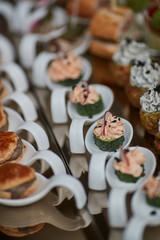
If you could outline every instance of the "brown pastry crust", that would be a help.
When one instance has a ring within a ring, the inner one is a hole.
[[[92,17],[89,29],[90,33],[94,36],[103,39],[107,39],[112,41],[116,41],[120,39],[123,34],[129,27],[133,21],[133,12],[130,8],[126,7],[115,6],[114,8],[106,7],[100,8]]]
[[[146,131],[150,134],[156,136],[158,132],[158,122],[160,118],[160,112],[150,113],[144,112],[141,108],[140,113],[140,120]]]
[[[24,198],[28,196],[35,190],[37,186],[37,182],[34,169],[28,166],[23,165],[16,163],[6,163],[0,167],[0,197],[3,198],[15,198],[13,199],[20,198]]]
[[[20,237],[27,236],[25,235],[33,234],[39,231],[43,228],[45,223],[41,223],[33,226],[24,227],[20,228],[15,228],[4,226],[0,226],[0,231],[9,236]]]
[[[5,131],[0,131],[0,163],[2,163],[6,161],[6,160],[10,160],[10,159],[14,153],[17,147],[18,142],[19,144],[19,140],[20,138],[15,134],[17,133]],[[18,161],[22,156],[23,155],[24,145],[23,148],[19,153],[19,155],[17,155],[17,159],[13,159],[14,161]]]
[[[3,83],[1,79],[0,80],[0,100],[4,99],[8,94],[8,93],[7,89],[3,86]]]
[[[140,97],[149,89],[145,88],[142,88],[134,86],[131,85],[129,80],[127,83],[126,81],[125,90],[125,91],[129,101],[133,107],[140,109],[141,105],[140,104]]]
[[[93,39],[90,43],[89,50],[91,53],[97,56],[109,59],[112,59],[112,56],[117,52],[119,48],[119,44],[115,43],[104,42],[104,41],[99,40],[95,39],[95,40]]]
[[[78,14],[78,16],[86,18],[90,18],[96,10],[98,6],[98,2],[100,1],[96,0],[79,0]],[[67,11],[70,15],[71,14],[74,12],[75,4],[74,6],[75,2],[74,0],[69,0],[67,6]]]
[[[7,127],[8,123],[7,125],[8,122],[8,118],[7,115],[4,111],[2,103],[0,101],[0,131],[4,130],[2,131],[4,131],[8,129],[8,125]]]

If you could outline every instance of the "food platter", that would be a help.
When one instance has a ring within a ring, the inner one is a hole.
[[[132,191],[127,192],[128,196],[126,200],[127,212],[128,216],[127,221],[122,224],[112,225],[112,218],[108,203],[112,196],[110,196],[113,181],[109,179],[110,174],[115,175],[109,161],[111,161],[114,155],[118,157],[119,151],[103,154],[104,152],[98,149],[94,142],[92,133],[101,114],[96,118],[87,120],[77,114],[75,107],[70,101],[68,95],[72,88],[60,87],[53,83],[47,74],[47,68],[50,61],[57,58],[57,54],[50,53],[42,51],[38,56],[34,55],[35,42],[42,38],[44,43],[49,37],[34,34],[34,36],[26,35],[24,41],[22,28],[18,34],[18,28],[14,30],[14,25],[12,30],[8,35],[15,44],[15,49],[9,46],[10,51],[0,68],[1,72],[7,72],[5,76],[2,75],[4,83],[7,77],[6,87],[10,93],[2,101],[4,108],[8,115],[10,125],[9,130],[14,131],[20,134],[22,125],[23,133],[25,137],[23,141],[26,146],[26,152],[20,163],[32,166],[37,170],[36,176],[39,181],[38,190],[29,197],[25,199],[4,199],[0,198],[0,210],[3,217],[5,226],[17,228],[25,227],[43,222],[45,222],[44,228],[39,232],[31,235],[30,239],[42,239],[47,232],[46,240],[49,240],[51,235],[57,232],[56,227],[58,228],[58,232],[60,239],[65,239],[65,234],[72,238],[76,232],[79,236],[80,240],[89,239],[99,240],[104,239],[115,240],[115,235],[118,240],[123,240],[124,231],[129,221],[133,216],[136,208],[134,205],[137,198],[144,198],[140,192],[132,198]],[[106,109],[123,119],[125,131],[125,141],[122,148],[138,146],[148,151],[148,156],[151,151],[154,156],[151,173],[159,171],[160,166],[158,162],[160,153],[155,144],[155,136],[151,135],[146,131],[141,122],[139,116],[139,109],[134,108],[128,100],[127,95],[124,89],[116,85],[114,81],[115,75],[113,61],[110,59],[101,58],[93,54],[87,49],[92,38],[87,32],[86,36],[87,42],[72,53],[79,55],[83,63],[84,80],[97,87],[105,102]],[[159,236],[159,228],[156,232],[155,226],[160,222],[155,220],[148,230],[144,230],[144,236],[137,240],[151,240],[150,235]],[[85,146],[81,147],[78,140],[71,139],[71,131],[74,132],[76,137],[83,140]],[[63,105],[66,116],[62,112],[62,108],[58,106],[61,90],[63,97]],[[28,128],[25,124],[30,121],[34,121],[35,125],[29,129],[29,135],[25,134]],[[27,101],[21,99],[21,94],[29,98],[33,105],[27,106]],[[19,94],[20,104],[18,107],[14,94]],[[142,37],[142,29],[138,25],[137,29],[138,35]],[[74,118],[77,120],[76,128],[72,129],[72,123]],[[45,137],[41,132],[40,128],[36,129],[36,123],[45,131]],[[85,119],[81,129],[81,123],[76,119],[80,118]],[[61,32],[53,34],[52,38],[57,38]],[[96,167],[97,162],[101,160],[101,154],[103,155],[101,164]],[[97,161],[94,167],[91,164],[92,160]],[[17,209],[18,211],[19,219],[15,218]],[[76,145],[76,151],[73,150],[71,145]],[[55,111],[57,112],[59,117],[62,121],[57,118]],[[47,152],[52,152],[47,159]],[[103,172],[100,177],[100,166]],[[3,225],[3,220],[1,218],[0,225]],[[55,218],[52,214],[52,208],[55,214]],[[62,32],[67,26],[61,28]],[[89,25],[89,20],[84,22]],[[41,165],[43,158],[45,163]],[[81,135],[79,136],[79,130],[81,130]],[[80,17],[79,21],[83,21]],[[4,38],[0,36],[0,40]],[[29,48],[26,44],[30,44]],[[107,170],[110,166],[111,170]],[[4,234],[0,232],[0,236]],[[125,233],[130,234],[130,231]],[[55,166],[53,163],[55,159]],[[72,179],[74,183],[72,186]],[[40,210],[42,206],[42,213]]]

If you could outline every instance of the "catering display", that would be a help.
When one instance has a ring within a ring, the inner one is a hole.
[[[145,0],[140,6],[137,2],[112,0],[108,1],[92,0],[40,0],[8,1],[0,0],[0,22],[2,26],[0,33],[0,210],[1,214],[0,223],[0,235],[18,237],[22,239],[28,235],[33,239],[42,239],[50,224],[50,230],[46,236],[46,240],[50,239],[56,227],[60,230],[61,239],[65,239],[67,234],[82,233],[81,239],[91,239],[100,240],[104,239],[115,240],[113,232],[120,231],[117,240],[150,240],[149,235],[145,234],[146,225],[156,226],[160,225],[159,214],[160,196],[159,192],[160,120],[160,56],[159,52],[160,34],[160,4],[158,0]],[[152,227],[149,232],[155,236],[155,231]],[[139,228],[135,234],[133,228]]]

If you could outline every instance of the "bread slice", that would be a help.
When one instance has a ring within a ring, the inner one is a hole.
[[[6,198],[10,199],[10,198],[14,199],[19,198],[23,198],[28,196],[35,190],[37,186],[37,182],[35,173],[34,169],[28,166],[23,165],[16,163],[6,163],[0,167],[0,197],[2,198]]]

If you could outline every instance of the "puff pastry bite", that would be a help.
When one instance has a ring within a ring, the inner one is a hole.
[[[28,166],[16,163],[7,163],[1,166],[0,167],[0,196],[1,198],[12,199],[26,198],[27,197],[33,192],[34,192],[37,187],[37,181],[34,169]]]
[[[16,162],[20,160],[22,158],[24,150],[24,145],[22,141],[18,135],[16,133],[7,131],[0,131],[0,165],[10,162]]]

